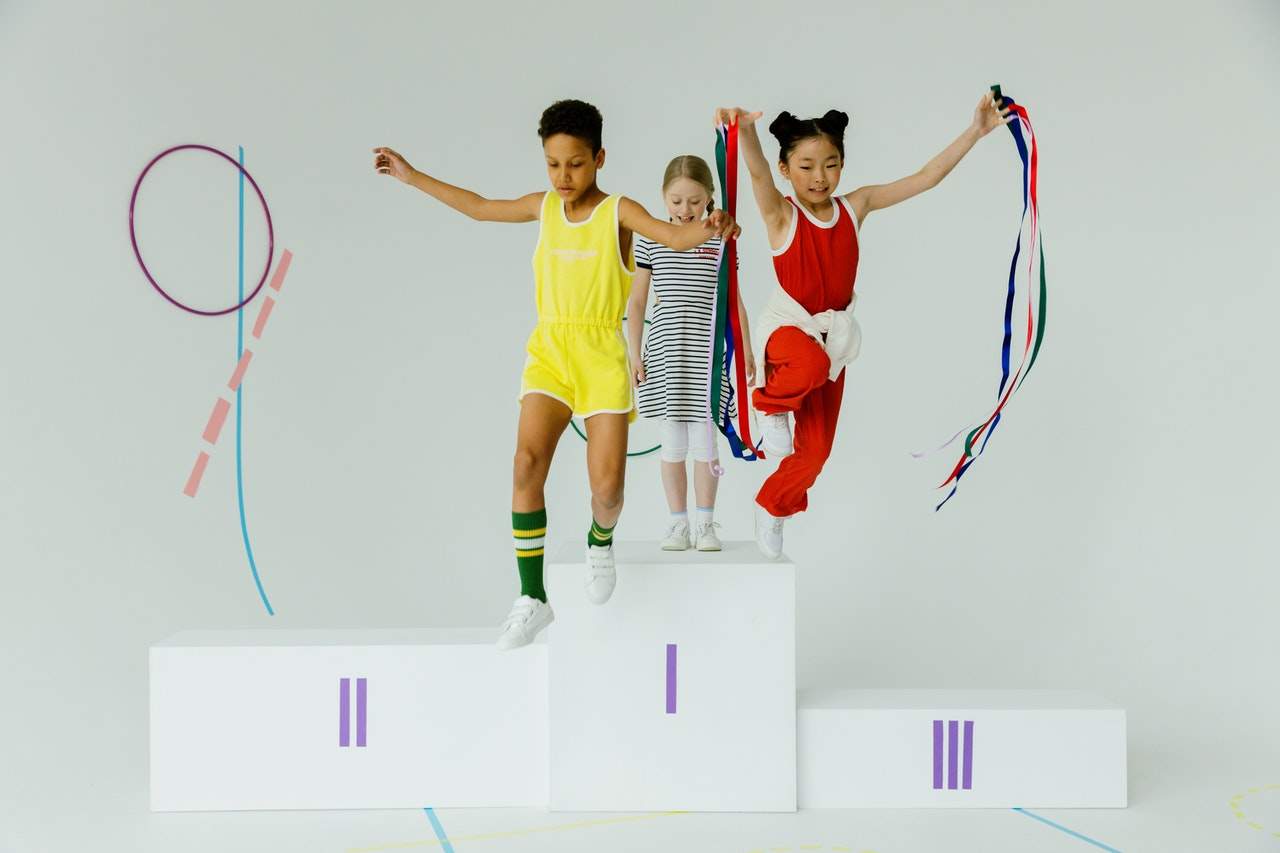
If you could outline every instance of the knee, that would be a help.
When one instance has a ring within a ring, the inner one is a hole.
[[[661,458],[664,462],[679,463],[686,460],[690,445],[688,425],[682,422],[675,422],[667,420],[663,422]]]
[[[830,359],[825,350],[811,339],[808,339],[808,346],[800,350],[795,361],[796,368],[802,372],[811,384],[818,386],[828,381],[831,363]]]
[[[714,462],[718,456],[715,437],[716,433],[715,426],[709,421],[704,421],[691,426],[690,444],[693,458],[696,462]]]
[[[600,477],[592,481],[592,496],[596,503],[605,510],[616,510],[621,508],[623,501],[623,477],[619,474]]]
[[[513,460],[513,478],[516,486],[531,486],[538,485],[545,481],[549,461],[533,449],[518,447]]]
[[[785,461],[791,462],[790,468],[793,476],[811,486],[817,479],[824,467],[829,454],[825,452],[820,452],[820,448],[805,448],[798,444],[795,453]]]

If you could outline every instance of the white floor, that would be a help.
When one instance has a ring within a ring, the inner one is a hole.
[[[1256,793],[1226,784],[1226,779],[1172,780],[1138,787],[1135,805],[1126,810],[1036,813],[1063,826],[1059,829],[1016,811],[811,811],[789,815],[659,814],[651,815],[565,814],[520,810],[447,810],[436,814],[450,846],[442,845],[425,811],[148,814],[139,776],[128,786],[106,774],[78,773],[68,766],[66,787],[58,799],[19,797],[6,803],[17,810],[5,820],[6,851],[49,853],[65,851],[107,851],[207,853],[214,851],[291,851],[355,853],[408,850],[505,851],[725,851],[731,853],[802,851],[845,851],[849,853],[907,853],[1106,850],[1139,851],[1280,851],[1280,787],[1261,786]],[[1234,818],[1229,799],[1240,793],[1243,819]]]

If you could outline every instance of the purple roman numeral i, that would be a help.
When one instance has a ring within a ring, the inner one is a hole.
[[[350,747],[351,687],[351,678],[340,678],[339,747]],[[356,747],[367,747],[367,678],[356,678]]]
[[[675,714],[677,706],[677,644],[666,644],[666,714]]]
[[[963,762],[958,761],[960,748],[959,738],[960,722],[955,720],[947,721],[946,735],[944,739],[943,720],[933,720],[933,789],[943,789],[944,761],[944,745],[946,749],[946,788],[952,790],[959,788],[970,790],[972,785],[974,721],[963,721]]]

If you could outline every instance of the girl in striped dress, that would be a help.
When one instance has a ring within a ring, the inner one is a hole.
[[[718,463],[716,428],[710,417],[710,375],[721,241],[717,236],[688,251],[675,250],[640,236],[634,248],[636,263],[627,315],[631,364],[638,391],[639,411],[643,417],[662,419],[661,476],[672,518],[661,547],[666,550],[720,551],[721,547],[713,515],[718,481],[711,468]],[[699,221],[713,211],[714,183],[709,165],[699,157],[684,154],[670,161],[663,178],[663,194],[671,222],[679,226]],[[691,454],[694,461],[694,487],[697,515],[691,528],[688,514],[686,458]],[[656,299],[647,339],[642,344],[646,307],[651,287]],[[749,383],[754,382],[755,364],[749,340],[743,340]],[[720,419],[737,415],[726,394],[721,402]],[[738,310],[745,339],[749,327],[745,310],[739,298]],[[730,387],[727,373],[721,364],[723,387]]]

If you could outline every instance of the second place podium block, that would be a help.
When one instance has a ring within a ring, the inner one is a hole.
[[[268,630],[182,632],[150,648],[151,805],[154,811],[459,807],[545,807],[547,800],[547,647],[540,642],[511,654],[494,649],[494,629],[458,629],[322,631]]]
[[[656,543],[617,543],[618,581],[612,600],[601,606],[589,603],[584,593],[585,545],[563,547],[548,562],[547,587],[557,620],[550,626],[550,801],[552,810],[659,811],[794,811],[796,807],[795,568],[789,561],[765,561],[750,542],[729,542],[721,553],[663,552]]]

